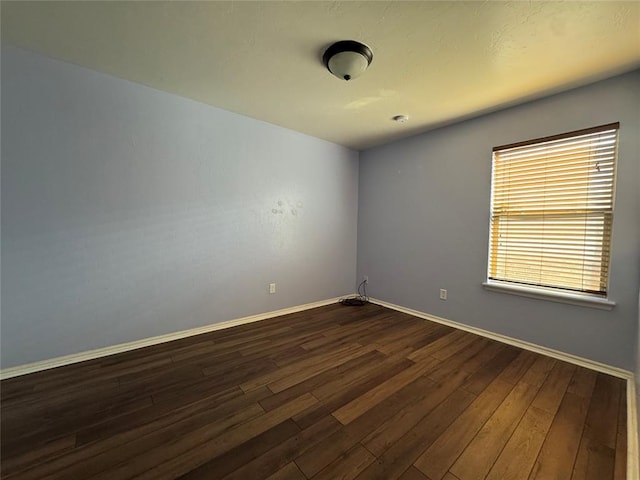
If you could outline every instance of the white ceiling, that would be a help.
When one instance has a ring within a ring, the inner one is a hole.
[[[630,70],[640,65],[640,2],[431,2],[377,1],[309,2],[305,1],[215,2],[2,2],[2,40],[57,58],[358,149],[362,149],[496,109]],[[331,76],[321,63],[322,51],[333,42],[343,39],[355,39],[370,46],[375,56],[368,72],[349,83]],[[400,113],[411,116],[408,123],[396,124],[390,118]]]

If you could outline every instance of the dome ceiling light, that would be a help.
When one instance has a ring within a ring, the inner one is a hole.
[[[334,76],[347,81],[356,78],[362,74],[372,62],[373,54],[370,48],[359,42],[351,40],[346,40],[337,42],[330,46],[325,52],[323,56],[323,62],[326,67]]]

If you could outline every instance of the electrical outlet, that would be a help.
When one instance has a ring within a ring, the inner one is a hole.
[[[269,286],[269,294],[275,294],[276,292],[276,283],[270,283]]]
[[[447,300],[447,290],[445,289],[440,289],[440,297],[438,297],[442,300]]]
[[[364,277],[363,275],[363,281],[366,283],[368,283],[369,278],[366,274]]]

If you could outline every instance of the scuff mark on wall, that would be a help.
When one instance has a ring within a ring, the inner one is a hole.
[[[272,214],[277,215],[283,215],[289,213],[293,216],[298,216],[303,206],[303,202],[301,201],[291,202],[293,201],[288,201],[278,200],[277,206],[271,209]]]

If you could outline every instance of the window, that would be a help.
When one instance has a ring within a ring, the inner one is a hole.
[[[616,123],[546,138],[497,147],[493,151],[491,220],[489,250],[488,285],[496,283],[530,288],[559,293],[572,293],[607,298],[614,194],[616,154],[619,124]]]

